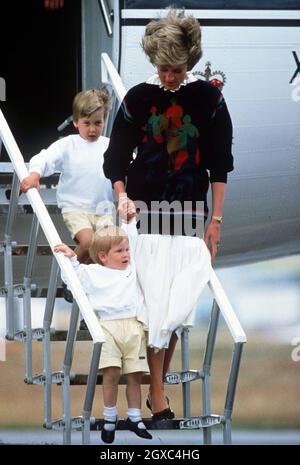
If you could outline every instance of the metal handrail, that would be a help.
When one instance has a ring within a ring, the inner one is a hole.
[[[104,335],[97,318],[91,305],[73,268],[69,259],[61,253],[53,253],[60,267],[67,279],[67,284],[76,300],[87,325],[94,343],[101,343],[105,341]],[[36,188],[32,188],[27,192],[27,196],[51,248],[53,250],[54,246],[62,242],[47,210],[43,202],[39,193]],[[0,109],[0,136],[5,146],[16,173],[21,182],[29,174],[20,151],[12,134],[4,116]]]
[[[121,103],[127,92],[125,87],[118,72],[110,58],[107,53],[101,53],[101,79],[103,84],[107,84],[111,85],[113,89],[119,103]]]
[[[214,270],[211,267],[210,279],[208,284],[224,318],[227,325],[235,343],[243,343],[247,342],[246,334],[243,330],[241,325],[230,303],[219,280]]]

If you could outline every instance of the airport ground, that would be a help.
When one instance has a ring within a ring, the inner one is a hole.
[[[280,341],[269,333],[256,331],[248,334],[248,341],[244,349],[233,415],[233,444],[300,444],[300,404],[299,383],[300,377],[298,363],[291,356],[292,347]],[[8,342],[6,348],[7,361],[1,363],[0,400],[0,439],[1,443],[56,444],[62,443],[62,433],[55,431],[43,431],[43,387],[23,384],[23,348],[21,343]],[[217,340],[212,375],[212,413],[223,414],[227,379],[232,351],[232,340],[226,329],[221,327]],[[149,444],[202,444],[202,431],[155,431]],[[201,365],[206,332],[203,328],[197,327],[190,331],[190,368],[199,369]],[[79,342],[76,346],[72,371],[87,372],[91,351],[91,343]],[[178,417],[182,416],[182,397],[180,384],[166,387],[171,404]],[[192,416],[201,415],[201,381],[196,381],[191,384],[192,408]],[[80,415],[82,409],[85,387],[72,387],[72,415]],[[53,418],[61,417],[61,387],[53,385]],[[64,350],[64,344],[58,342],[52,352],[54,369],[61,369]],[[115,444],[138,444],[140,440],[133,437],[133,433],[118,431]],[[96,392],[92,414],[96,417],[101,417],[103,407],[100,385]],[[38,373],[41,369],[42,345],[35,341],[34,346],[34,372]],[[126,404],[124,400],[124,386],[120,386],[118,406],[120,419],[126,415]],[[172,370],[180,370],[180,350],[179,344],[172,365]],[[220,427],[216,427],[213,437],[214,443],[222,443],[222,433]],[[99,433],[92,431],[91,440],[93,444],[100,444]],[[75,432],[72,437],[75,444],[81,442],[81,433]],[[143,402],[143,416],[149,418],[149,414]],[[143,397],[146,397],[147,387],[143,386]]]

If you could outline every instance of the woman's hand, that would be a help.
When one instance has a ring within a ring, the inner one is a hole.
[[[76,255],[74,251],[66,245],[64,244],[59,244],[54,247],[54,252],[58,253],[59,252],[65,253],[64,254],[65,256],[70,258]]]
[[[221,226],[219,222],[212,220],[209,224],[205,232],[204,236],[204,240],[211,253],[212,261],[214,261],[215,260],[220,242],[221,232]]]

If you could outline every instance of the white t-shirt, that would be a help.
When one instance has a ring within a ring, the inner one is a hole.
[[[126,231],[129,239],[131,260],[130,265],[124,270],[119,270],[110,268],[97,264],[80,264],[75,256],[70,259],[73,267],[94,310],[101,320],[109,320],[122,319],[136,317],[143,303],[143,298],[137,283],[136,268],[134,258],[137,236],[136,221],[134,220],[127,224],[122,224],[122,228]],[[65,282],[67,280],[62,274],[62,278]]]
[[[108,146],[109,140],[108,138],[101,136],[96,141],[92,142],[85,140],[79,134],[65,137],[56,141],[31,159],[29,167],[30,172],[34,171],[39,173],[42,176],[49,176],[56,172],[61,172],[59,182],[57,188],[57,203],[64,213],[72,211],[84,211],[90,213],[105,214],[111,214],[111,210],[113,206],[114,198],[111,182],[104,176],[103,169],[103,155]]]

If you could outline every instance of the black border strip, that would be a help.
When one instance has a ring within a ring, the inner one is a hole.
[[[201,26],[230,27],[228,26],[238,27],[242,26],[243,27],[300,27],[300,19],[240,19],[220,18],[216,19],[208,18],[199,19]],[[121,18],[121,26],[144,26],[148,24],[153,18],[145,19],[147,18]]]

